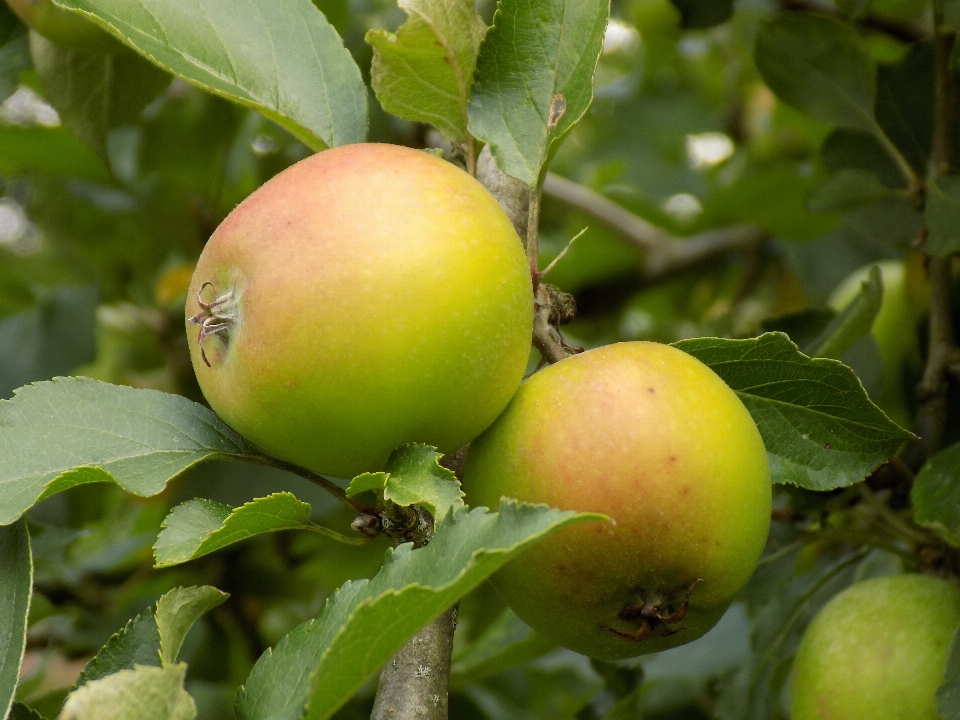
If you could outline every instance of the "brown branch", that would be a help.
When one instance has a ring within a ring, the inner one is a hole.
[[[632,213],[600,193],[573,181],[550,173],[546,178],[543,188],[544,194],[585,213],[612,229],[647,253],[642,275],[647,280],[654,280],[728,252],[755,249],[770,236],[754,226],[742,225],[706,232],[685,239],[677,238]]]
[[[919,405],[914,424],[924,456],[929,458],[943,446],[948,411],[947,402],[947,375],[957,356],[951,314],[950,288],[951,284],[951,258],[930,257],[927,265],[930,288],[930,311],[927,362],[917,390]],[[929,166],[929,175],[932,179],[952,173],[957,129],[957,87],[949,66],[954,34],[946,33],[941,26],[942,18],[937,16],[935,40],[935,107],[932,148]]]

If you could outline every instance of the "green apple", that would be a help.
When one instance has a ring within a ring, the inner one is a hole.
[[[49,0],[6,0],[7,4],[16,15],[32,29],[49,40],[70,49],[88,52],[107,52],[119,49],[120,45],[114,38],[91,21],[81,15],[59,7]]]
[[[759,431],[739,398],[715,373],[697,359],[669,346],[644,341],[604,346],[561,361],[527,379],[498,421],[471,445],[465,466],[464,487],[469,504],[497,507],[501,496],[573,510],[604,513],[612,520],[570,527],[548,537],[505,566],[491,581],[504,600],[533,628],[575,651],[603,659],[623,658],[666,649],[699,638],[716,623],[754,571],[769,532],[772,490],[767,458]]]
[[[856,584],[837,595],[820,611],[805,633],[795,659],[790,688],[791,720],[939,720],[936,704],[936,691],[942,682],[949,646],[960,621],[960,587],[940,579],[913,574],[880,577]]]
[[[904,369],[910,363],[918,363],[920,358],[916,326],[928,303],[923,285],[922,271],[913,260],[906,262],[890,260],[875,263],[880,269],[884,287],[882,304],[871,331],[879,346],[883,368],[883,381],[877,403],[894,420],[905,427],[912,427],[909,393],[913,390],[904,382]],[[838,285],[827,303],[838,312],[846,307],[859,293],[863,281],[867,279],[871,264],[854,272]]]
[[[383,144],[359,144],[328,150],[303,160],[274,177],[244,201],[217,228],[204,249],[193,276],[186,309],[192,358],[201,389],[213,409],[239,432],[275,456],[319,473],[348,478],[363,472],[382,470],[392,450],[407,442],[427,443],[449,453],[471,441],[497,418],[519,386],[530,354],[533,308],[531,280],[520,238],[496,201],[471,175],[426,152]]]

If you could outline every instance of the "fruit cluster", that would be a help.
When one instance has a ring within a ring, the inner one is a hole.
[[[574,355],[523,380],[529,359],[534,305],[531,278],[521,242],[498,202],[472,177],[432,154],[372,143],[324,151],[282,172],[239,205],[212,235],[196,267],[186,309],[193,364],[207,401],[228,423],[268,452],[317,473],[345,478],[383,469],[392,450],[407,442],[428,443],[448,454],[470,443],[462,480],[469,504],[496,507],[501,497],[606,515],[610,521],[577,525],[556,533],[507,565],[492,578],[498,592],[527,624],[570,649],[598,658],[615,659],[658,651],[697,639],[713,627],[751,577],[766,542],[771,516],[771,481],[763,442],[750,415],[735,393],[707,366],[673,347],[643,342],[614,344]],[[951,632],[960,620],[960,591],[941,581],[906,575],[861,584],[835,599],[813,625],[798,656],[792,693],[794,718],[888,716],[864,709],[875,682],[897,695],[894,667],[911,666],[912,691],[899,700],[931,708],[933,693],[918,677],[939,678]],[[866,663],[858,662],[836,631],[860,633],[882,644]],[[913,641],[927,643],[922,659],[910,654]],[[896,717],[935,717],[916,708]],[[842,661],[854,678],[831,670]],[[862,698],[842,696],[842,687]]]

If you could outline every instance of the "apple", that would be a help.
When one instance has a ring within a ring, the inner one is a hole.
[[[884,289],[881,307],[870,331],[878,343],[883,367],[883,383],[876,402],[895,421],[905,427],[912,427],[912,415],[910,397],[912,390],[904,380],[904,370],[909,364],[920,365],[920,355],[916,327],[929,302],[923,277],[922,256],[916,253],[906,261],[888,260],[875,263],[881,271]],[[838,285],[828,300],[828,305],[838,312],[844,309],[859,293],[863,281],[867,279],[872,264],[859,268]]]
[[[805,633],[794,662],[790,690],[791,720],[832,720],[836,718],[863,720],[938,720],[936,692],[942,681],[950,643],[960,623],[960,587],[940,579],[914,574],[877,577],[854,585],[834,597],[817,615]]]
[[[575,651],[600,659],[618,659],[662,650],[699,638],[716,623],[754,571],[769,532],[772,492],[767,456],[757,427],[736,394],[707,365],[671,346],[647,342],[628,342],[596,348],[553,365],[527,379],[498,421],[471,444],[464,471],[464,488],[469,504],[497,507],[501,496],[573,510],[603,513],[612,520],[569,527],[545,539],[505,566],[492,579],[495,589],[519,616],[540,633]]]
[[[50,0],[6,0],[7,4],[16,15],[32,29],[49,40],[69,49],[90,52],[109,52],[120,48],[120,44],[110,35],[95,24],[81,15],[59,7]]]
[[[192,359],[201,389],[213,409],[237,431],[275,456],[321,474],[349,478],[364,472],[382,470],[392,450],[407,442],[426,443],[447,454],[470,442],[497,418],[519,386],[530,354],[533,311],[532,284],[521,241],[496,200],[470,174],[424,151],[382,144],[358,144],[327,150],[287,168],[248,197],[217,227],[200,256],[189,290],[186,310]]]

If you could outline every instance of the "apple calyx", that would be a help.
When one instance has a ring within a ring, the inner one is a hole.
[[[637,589],[639,604],[624,606],[617,615],[619,619],[629,622],[639,620],[639,627],[633,631],[623,631],[601,625],[601,629],[619,638],[631,642],[640,643],[652,633],[664,638],[683,630],[683,626],[671,629],[669,625],[681,622],[687,615],[690,597],[693,589],[704,580],[697,577],[685,590],[681,588],[670,593],[651,593],[649,598],[643,589]],[[671,596],[675,596],[680,592],[684,592],[683,600],[675,610],[667,609]]]
[[[201,326],[198,338],[198,346],[203,360],[207,367],[212,367],[205,353],[203,343],[210,336],[219,335],[223,341],[227,342],[230,329],[238,319],[234,300],[235,294],[232,289],[221,295],[209,303],[204,302],[201,296],[206,287],[210,286],[216,291],[214,283],[206,280],[200,287],[197,293],[197,302],[200,307],[201,311],[188,319],[188,323]]]

